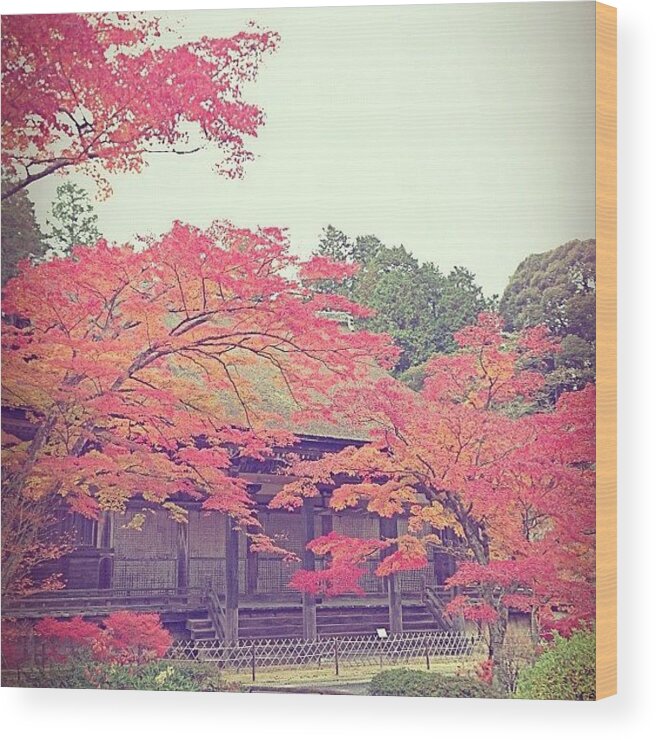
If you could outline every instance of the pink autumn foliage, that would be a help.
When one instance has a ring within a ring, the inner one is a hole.
[[[164,657],[172,643],[171,635],[162,625],[159,614],[121,611],[112,613],[99,624],[89,622],[78,616],[68,620],[61,620],[49,617],[39,620],[34,627],[34,634],[43,641],[47,658],[52,662],[66,662],[72,655],[81,651],[97,661],[105,663],[128,663],[143,662]]]
[[[462,616],[465,620],[476,622],[482,624],[488,624],[498,621],[499,615],[494,607],[487,603],[470,601],[468,597],[460,595],[452,599],[444,609],[444,614],[452,616]]]
[[[400,541],[398,549],[385,557],[375,571],[377,576],[382,577],[405,571],[419,570],[428,566],[428,561],[425,549],[421,545],[414,547],[409,546],[406,542],[417,542],[409,538],[405,538]]]
[[[347,263],[333,260],[328,257],[315,255],[302,264],[299,270],[299,276],[305,281],[332,280],[341,281],[353,276],[358,271],[359,267],[356,263]]]
[[[389,546],[386,541],[371,539],[364,540],[349,537],[333,531],[308,543],[308,548],[315,554],[326,558],[327,564],[325,568],[314,571],[298,570],[288,584],[296,590],[317,595],[333,596],[348,593],[362,595],[364,592],[360,584],[360,580],[366,571],[363,566],[367,559]]]
[[[595,616],[595,388],[592,384],[577,392],[563,393],[553,408],[544,408],[544,375],[559,345],[543,326],[529,329],[512,336],[505,333],[501,316],[482,312],[476,324],[454,334],[460,351],[428,360],[423,388],[416,392],[389,376],[337,394],[337,401],[353,426],[366,425],[372,442],[295,466],[294,474],[334,492],[329,505],[336,510],[360,507],[389,516],[410,509],[411,532],[395,539],[398,550],[384,558],[376,575],[387,577],[396,572],[418,570],[426,565],[426,550],[444,545],[442,531],[454,532],[463,551],[455,574],[447,584],[472,596],[459,596],[449,607],[449,612],[483,624],[506,623],[509,609],[535,615],[540,626],[565,631],[578,622],[588,624]],[[339,561],[348,564],[348,552],[339,552]],[[343,545],[357,550],[357,538]]]
[[[242,175],[245,162],[253,158],[245,139],[256,135],[265,118],[260,108],[243,100],[243,89],[255,79],[264,57],[278,47],[279,35],[252,27],[229,38],[203,38],[183,43],[153,15],[122,13],[5,16],[2,26],[3,169],[19,181],[19,187],[65,168],[81,169],[100,180],[105,195],[110,191],[102,172],[140,172],[146,164],[149,152],[194,152],[207,143],[217,148],[217,171],[231,177]]]

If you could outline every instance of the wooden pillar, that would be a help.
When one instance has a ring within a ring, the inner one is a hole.
[[[97,522],[96,539],[96,547],[100,549],[109,549],[112,547],[113,535],[113,516],[112,512],[102,511]]]
[[[226,627],[225,642],[234,644],[238,639],[238,620],[239,584],[239,539],[238,532],[234,527],[234,520],[226,515],[226,536],[225,541],[226,569],[226,591],[225,596],[226,618]]]
[[[188,532],[189,530],[187,522],[177,522],[177,580],[176,585],[178,589],[182,590],[187,589],[189,584],[188,569]]]
[[[403,630],[402,605],[402,596],[399,579],[396,573],[386,577],[388,600],[390,631],[391,634],[400,634]],[[395,516],[390,518],[380,518],[380,532],[381,538],[396,539],[398,536],[398,518]],[[396,548],[392,548],[389,552]]]
[[[332,514],[323,514],[321,517],[321,532],[322,536],[330,534],[333,530],[333,519]]]
[[[248,539],[246,541],[246,570],[245,574],[246,582],[246,587],[245,592],[249,595],[257,594],[258,582],[258,570],[259,566],[258,553],[251,550],[250,543]],[[251,533],[257,532],[256,527],[249,527],[248,531]],[[264,527],[264,522],[262,522],[262,514],[260,513],[258,517]]]
[[[304,639],[313,640],[317,639],[317,626],[316,599],[313,594],[303,593],[302,598],[303,632]],[[315,538],[314,511],[314,502],[312,498],[306,498],[303,502],[302,512],[304,533],[305,537],[304,541],[305,545]],[[305,547],[303,554],[303,568],[307,571],[315,571],[315,556],[313,552]]]
[[[258,573],[258,569],[259,565],[257,552],[252,552],[249,545],[247,543],[246,560],[246,594],[253,594],[257,593]]]
[[[96,532],[96,547],[101,551],[98,568],[98,579],[97,586],[101,589],[111,589],[113,580],[113,555],[108,552],[112,549],[113,543],[113,513],[105,511],[101,513],[97,523]]]

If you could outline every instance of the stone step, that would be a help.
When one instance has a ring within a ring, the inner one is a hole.
[[[337,614],[354,617],[367,615],[374,616],[380,616],[388,614],[388,609],[373,608],[369,609],[365,608],[356,610],[335,608],[331,608],[318,609],[317,614],[326,614],[324,615]]]
[[[186,627],[191,630],[196,629],[196,630],[201,629],[211,628],[212,624],[210,619],[196,618],[186,620]]]
[[[216,639],[216,632],[210,619],[205,617],[193,617],[186,620],[185,625],[190,634],[191,639],[196,640],[201,640]]]
[[[216,631],[212,628],[207,629],[197,630],[191,630],[191,639],[197,640],[216,639]]]
[[[435,617],[429,612],[410,612],[408,615],[408,612],[403,612],[403,619],[406,619],[410,622],[421,622],[426,620],[430,622],[434,621]]]
[[[296,629],[284,630],[277,629],[272,631],[266,631],[260,630],[244,633],[240,631],[239,638],[241,640],[272,640],[296,638],[302,638],[302,630],[300,627]]]
[[[343,625],[336,626],[328,627],[323,626],[317,628],[318,635],[323,637],[330,636],[350,636],[373,635],[377,634],[376,630],[381,626],[388,630],[388,626],[381,625],[369,628],[363,625],[358,627],[351,627]]]
[[[342,634],[350,632],[354,634],[373,633],[380,629],[384,629],[389,630],[389,622],[375,621],[377,622],[343,623],[322,623],[317,625],[317,630],[321,632],[333,632]]]
[[[388,614],[388,610],[365,610],[353,612],[336,609],[332,609],[328,610],[317,610],[317,619],[331,619],[338,616],[341,619],[350,619],[355,620],[368,618],[373,619],[383,618]]]
[[[434,622],[420,623],[409,623],[403,622],[403,630],[406,631],[420,632],[429,631],[439,630],[441,626]]]
[[[252,626],[278,624],[282,625],[289,624],[302,624],[302,614],[300,614],[282,618],[275,618],[267,615],[251,616],[239,616],[239,623],[240,627],[249,625]]]
[[[377,629],[382,628],[389,630],[389,613],[386,605],[354,605],[329,606],[319,605],[317,609],[317,631],[320,636],[338,636],[375,634]],[[302,636],[303,628],[302,610],[300,606],[288,606],[282,607],[274,605],[270,608],[242,608],[239,612],[239,638],[248,640],[293,638]],[[403,622],[405,631],[427,631],[444,628],[423,604],[403,604]],[[192,639],[214,639],[216,635],[210,619],[200,615],[186,619],[186,625],[191,634]]]
[[[427,620],[431,621],[435,619],[432,614],[428,611],[424,612],[409,612],[403,611],[403,618],[410,621],[418,621]]]

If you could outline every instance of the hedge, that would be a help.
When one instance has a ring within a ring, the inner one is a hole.
[[[428,697],[463,698],[501,698],[501,694],[491,686],[475,678],[456,675],[446,675],[402,668],[387,670],[376,674],[372,679],[369,689],[369,694],[376,696]]]
[[[520,674],[515,697],[525,699],[556,700],[595,700],[595,636],[593,632],[585,631],[577,631],[568,640],[556,635],[552,646],[545,651],[537,660],[534,665],[523,670]]]

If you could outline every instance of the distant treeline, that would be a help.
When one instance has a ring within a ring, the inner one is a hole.
[[[422,366],[433,354],[454,352],[457,348],[452,333],[474,322],[481,311],[490,310],[499,311],[504,319],[507,331],[511,332],[544,323],[561,340],[560,352],[551,359],[547,375],[547,396],[553,400],[564,390],[578,389],[595,378],[595,239],[573,240],[550,251],[530,256],[521,262],[500,297],[486,298],[473,273],[464,267],[455,267],[447,274],[431,262],[420,263],[404,246],[386,246],[374,235],[350,237],[330,224],[323,231],[316,253],[340,261],[359,263],[361,267],[356,275],[340,285],[325,282],[320,289],[342,293],[353,300],[376,311],[375,316],[358,321],[369,330],[389,332],[403,351],[394,372],[412,386],[420,387],[423,377]]]
[[[375,311],[374,317],[358,320],[360,325],[372,331],[389,333],[403,351],[393,373],[417,389],[423,382],[422,365],[434,354],[455,352],[454,332],[475,322],[480,311],[500,311],[508,332],[544,323],[561,340],[560,352],[551,359],[547,380],[546,396],[552,400],[563,391],[581,388],[595,378],[595,239],[574,240],[543,253],[531,255],[522,261],[510,279],[501,297],[486,298],[472,271],[458,265],[446,273],[430,261],[421,263],[402,245],[389,247],[374,235],[350,237],[330,224],[323,230],[316,253],[339,261],[360,263],[357,275],[338,285],[327,281],[319,286],[321,290],[339,293]],[[24,190],[2,202],[2,283],[16,274],[18,261],[26,258],[41,259],[50,254],[65,254],[74,243],[90,243],[98,238],[97,219],[86,191],[72,184],[59,186],[47,223],[48,234],[42,233],[34,215],[34,207]]]

